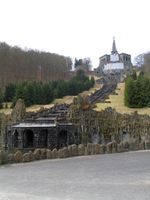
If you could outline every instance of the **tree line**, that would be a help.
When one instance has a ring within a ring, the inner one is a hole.
[[[67,95],[76,95],[85,90],[89,90],[94,85],[95,81],[93,77],[91,77],[91,80],[87,75],[86,77],[84,73],[82,70],[78,70],[76,75],[71,79],[68,81],[61,80],[55,81],[46,82],[38,81],[28,81],[17,83],[11,83],[6,86],[3,96],[1,92],[0,97],[0,103],[2,106],[2,102],[13,102],[13,106],[14,105],[16,101],[20,98],[24,99],[26,107],[27,106],[28,106],[36,104],[46,104],[50,103],[56,98],[61,98]]]
[[[69,75],[68,71],[72,68],[72,61],[69,57],[65,57],[60,55],[47,52],[40,51],[34,50],[29,49],[29,50],[22,49],[16,46],[14,47],[8,45],[8,44],[4,43],[0,43],[0,87],[4,87],[5,86],[9,83],[15,83],[21,81],[27,81],[36,80],[41,81],[58,80],[62,79],[60,80],[68,79]]]
[[[75,58],[74,64],[74,68],[78,70],[78,68],[82,67],[82,68],[88,72],[89,71],[91,71],[92,67],[91,59],[88,57],[87,58],[81,59],[79,59]]]
[[[132,75],[127,77],[125,83],[125,105],[131,108],[137,108],[150,107],[150,79],[146,77],[145,77],[143,72],[142,71],[138,77],[137,76],[135,71]]]

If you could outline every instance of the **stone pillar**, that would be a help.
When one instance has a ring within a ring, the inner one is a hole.
[[[41,130],[37,129],[36,130],[34,133],[34,146],[35,148],[39,148],[39,137],[40,131]]]
[[[17,146],[14,147],[17,148],[22,149],[23,147],[23,133],[21,129],[17,129],[18,135],[17,142]],[[13,134],[13,148],[14,146],[14,132]]]
[[[47,143],[48,148],[52,149],[51,150],[55,148],[57,148],[58,143],[57,145],[58,142],[57,140],[58,140],[57,136],[57,132],[56,128],[53,128],[48,130]]]

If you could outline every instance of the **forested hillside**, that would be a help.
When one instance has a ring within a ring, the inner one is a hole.
[[[69,74],[68,73],[68,69],[70,69],[72,64],[71,58],[62,56],[55,54],[33,50],[29,50],[25,51],[18,47],[12,47],[8,45],[5,43],[0,43],[0,87],[6,86],[9,83],[15,83],[19,81],[37,80],[42,81],[60,80],[68,79]]]
[[[3,105],[3,101],[9,102],[7,101],[9,101],[13,102],[13,106],[19,98],[21,98],[25,101],[25,105],[28,106],[36,104],[46,104],[50,103],[56,98],[61,98],[67,95],[76,95],[81,92],[85,90],[89,90],[94,85],[95,81],[93,77],[92,76],[90,80],[88,76],[86,76],[82,70],[78,70],[76,76],[72,77],[69,81],[65,81],[63,80],[46,82],[44,83],[40,81],[28,81],[15,84],[9,83],[6,87],[4,95],[0,95],[0,109]]]

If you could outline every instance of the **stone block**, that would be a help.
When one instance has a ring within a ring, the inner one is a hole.
[[[144,150],[145,148],[145,142],[144,141],[141,141],[140,145],[139,143],[139,148],[140,150]]]
[[[120,146],[117,145],[117,148],[121,148],[117,151],[120,152],[125,152],[125,150],[123,142],[120,142]]]
[[[32,151],[29,151],[30,159],[30,161],[34,161],[34,159],[35,161],[34,156]]]
[[[100,146],[100,154],[105,154],[106,152],[106,145],[102,144]]]
[[[12,154],[8,154],[8,163],[14,163],[15,161],[14,154],[10,153]]]
[[[94,145],[95,147],[95,154],[100,154],[100,144],[96,144]]]
[[[40,149],[41,153],[41,159],[46,159],[47,157],[46,156],[46,152],[47,154],[45,147],[44,149]]]
[[[59,149],[58,152],[58,158],[64,158],[64,153],[63,149]]]
[[[118,142],[114,141],[112,143],[112,153],[116,153],[117,151],[117,143]]]
[[[69,152],[67,147],[64,147],[63,150],[64,154],[64,158],[70,157],[69,156]]]
[[[139,142],[135,141],[130,141],[129,144],[129,150],[134,151],[135,150],[139,150]]]
[[[58,158],[58,152],[56,148],[52,150],[52,158],[54,159]]]
[[[145,148],[146,150],[150,149],[150,140],[145,140]]]
[[[134,150],[139,150],[139,141],[135,141],[134,144]]]
[[[121,144],[117,144],[117,152],[120,153],[122,152],[122,148]]]
[[[34,159],[36,160],[40,160],[41,158],[41,150],[39,149],[35,149],[33,153]]]
[[[24,153],[23,156],[23,162],[30,162],[31,161],[30,157],[30,153]]]
[[[72,156],[77,156],[78,154],[78,146],[75,144],[73,144],[72,147]]]
[[[93,149],[93,144],[92,143],[88,143],[87,146],[87,153],[88,155],[92,155]]]
[[[15,162],[20,163],[18,162],[22,162],[23,158],[22,152],[19,150],[17,151],[16,152],[14,155]]]
[[[92,150],[91,155],[95,155],[95,144],[92,144]]]
[[[68,151],[70,158],[72,155],[72,145],[69,145],[68,147]]]
[[[78,149],[78,155],[81,156],[85,154],[85,148],[83,144],[79,144]]]
[[[46,150],[46,155],[47,159],[51,159],[52,157],[52,151],[49,149]]]
[[[84,155],[87,156],[88,154],[87,147],[85,147],[84,151]]]
[[[130,146],[129,142],[128,141],[124,141],[122,144],[124,149],[127,151],[129,150]]]
[[[106,149],[107,153],[112,153],[113,144],[114,143],[110,142],[108,144],[107,142]]]

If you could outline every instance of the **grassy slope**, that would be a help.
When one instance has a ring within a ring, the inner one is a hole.
[[[135,108],[129,108],[125,106],[124,105],[124,95],[125,83],[119,83],[117,88],[116,91],[116,93],[119,95],[110,95],[108,100],[106,100],[112,102],[110,103],[97,103],[97,106],[96,110],[98,111],[106,108],[109,107],[115,108],[118,112],[122,113],[126,113],[130,114],[134,112],[134,111],[138,111],[139,114],[146,114],[150,115],[150,108],[143,108],[139,109],[141,108],[136,109],[138,108],[133,109]]]
[[[150,108],[134,109],[129,108],[125,106],[124,105],[124,90],[125,84],[123,83],[119,83],[117,88],[116,93],[119,95],[110,95],[108,100],[106,100],[112,102],[110,103],[97,103],[97,107],[95,110],[99,111],[108,107],[110,107],[115,108],[118,112],[122,113],[126,113],[130,114],[134,112],[134,111],[138,111],[139,114],[146,114],[150,115]],[[54,104],[59,103],[57,104],[67,103],[71,103],[73,100],[74,96],[65,96],[64,98],[60,99],[58,99],[54,100],[51,104],[45,105],[34,105],[27,108],[27,112],[33,111],[34,112],[38,111],[41,107],[47,108],[51,108]],[[85,91],[80,94],[82,95],[89,95],[93,92],[100,88],[102,86],[99,84],[95,84],[95,86],[88,91]],[[9,114],[11,113],[11,109],[9,108],[7,109],[1,109],[0,112],[5,112],[3,113]],[[8,104],[8,108],[10,105],[11,104]]]

